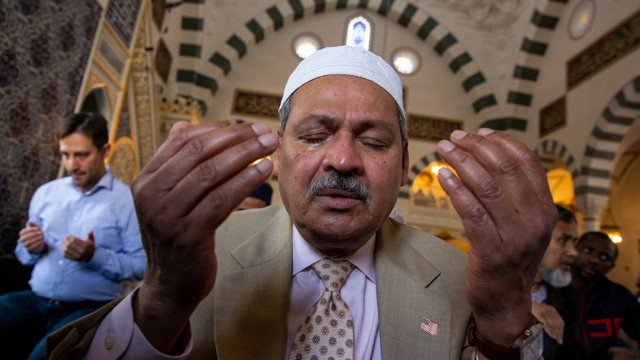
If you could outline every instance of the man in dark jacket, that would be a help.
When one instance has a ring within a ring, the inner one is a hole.
[[[545,251],[538,274],[535,279],[532,289],[532,312],[544,325],[544,335],[543,356],[545,360],[562,359],[587,359],[586,348],[580,334],[579,323],[578,300],[576,290],[570,286],[571,280],[571,267],[577,255],[575,244],[577,237],[577,231],[576,220],[570,211],[560,206],[557,206],[559,218],[553,231],[551,240]]]
[[[618,252],[616,245],[603,232],[587,232],[581,236],[578,242],[578,256],[576,260],[574,272],[574,285],[579,289],[583,335],[589,346],[590,359],[610,359],[610,349],[620,341],[618,337],[620,328],[634,341],[640,341],[640,305],[628,289],[608,279],[605,274],[614,267]]]

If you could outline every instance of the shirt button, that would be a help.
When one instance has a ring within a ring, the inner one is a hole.
[[[59,265],[63,265],[64,263],[64,261],[62,260],[60,260],[58,261]]]
[[[114,337],[112,335],[108,335],[105,339],[105,344],[104,342],[105,347],[107,350],[111,350],[113,348],[115,341]]]

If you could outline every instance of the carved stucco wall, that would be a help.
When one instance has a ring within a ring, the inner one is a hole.
[[[0,193],[0,257],[12,253],[19,230],[26,221],[29,202],[34,191],[43,183],[56,177],[59,165],[56,131],[61,120],[73,112],[102,10],[97,1],[51,1],[18,0],[0,2],[0,110]]]

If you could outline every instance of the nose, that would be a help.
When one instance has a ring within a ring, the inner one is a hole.
[[[355,137],[348,132],[338,132],[325,148],[326,152],[323,159],[323,167],[325,171],[333,170],[342,173],[360,174],[363,170],[363,164],[361,151]]]
[[[65,159],[64,163],[65,167],[68,171],[72,171],[77,170],[78,166],[78,162],[75,156],[69,156]]]
[[[578,254],[577,250],[573,241],[568,241],[565,245],[565,255],[568,256],[572,257],[574,258],[578,256]]]

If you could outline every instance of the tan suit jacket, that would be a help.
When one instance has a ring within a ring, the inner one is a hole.
[[[218,270],[215,288],[202,302],[191,317],[194,348],[190,358],[199,359],[284,359],[287,352],[287,318],[292,266],[292,223],[285,209],[278,205],[259,210],[249,210],[234,214],[217,230],[216,239]],[[464,272],[467,259],[462,252],[441,240],[388,219],[376,235],[375,258],[381,348],[383,359],[458,359],[463,345],[464,335],[470,312],[464,294]],[[50,337],[49,342],[53,358],[76,357],[87,349],[88,340],[83,340],[83,334],[93,335],[100,319],[107,313],[108,307],[75,322]],[[438,323],[439,333],[435,336],[419,329],[423,318]]]

